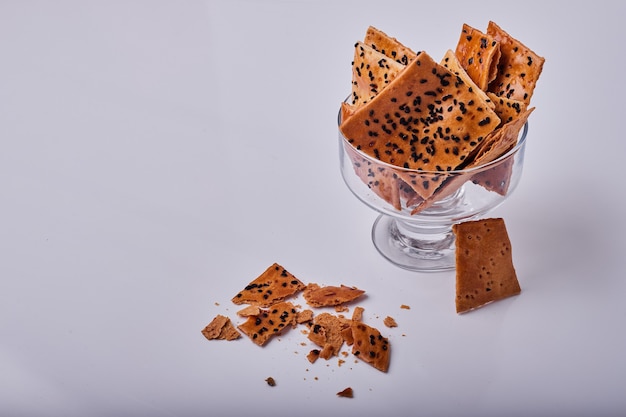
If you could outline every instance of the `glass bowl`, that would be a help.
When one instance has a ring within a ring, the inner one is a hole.
[[[481,218],[505,201],[518,185],[522,172],[528,125],[526,121],[518,136],[517,143],[506,153],[494,161],[467,169],[440,172],[406,169],[383,162],[357,149],[339,132],[340,170],[346,185],[359,200],[380,213],[372,226],[372,240],[380,254],[397,266],[414,271],[431,272],[455,269],[455,239],[452,230],[452,224]],[[409,186],[409,182],[431,180],[440,185],[432,196],[424,200]],[[341,111],[337,120],[341,123]]]

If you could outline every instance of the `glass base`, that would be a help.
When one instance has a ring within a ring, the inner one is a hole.
[[[450,225],[442,226],[429,226],[417,225],[385,215],[380,215],[374,223],[372,230],[372,240],[378,251],[387,259],[394,264],[407,270],[425,272],[433,272],[453,270],[456,262],[455,255],[455,238]]]

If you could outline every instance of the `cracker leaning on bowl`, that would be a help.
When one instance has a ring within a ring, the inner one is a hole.
[[[512,259],[512,248],[503,218],[491,218],[460,223],[453,226],[453,231],[456,237],[456,313],[464,313],[496,301],[519,294],[521,290]]]

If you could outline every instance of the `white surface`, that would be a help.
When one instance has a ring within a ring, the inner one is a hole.
[[[292,1],[142,1],[5,1],[0,4],[0,196],[0,416],[95,416],[302,415],[315,415],[534,416],[626,415],[626,360],[623,197],[623,21],[625,8],[622,2],[572,2],[565,13],[558,2],[524,2],[523,8],[490,1],[479,8],[472,3]],[[370,229],[376,214],[356,200],[341,181],[338,168],[336,117],[339,103],[349,90],[352,47],[371,23],[416,49],[438,56],[456,44],[462,22],[483,29],[491,18],[548,59],[533,102],[524,176],[514,195],[492,215],[505,217],[523,294],[459,317],[454,311],[454,273],[422,274],[403,271],[382,260],[370,242]],[[393,348],[391,370],[385,375],[362,363],[307,363],[305,337],[296,329],[261,349],[246,339],[228,343],[206,341],[199,331],[218,313],[237,319],[229,298],[275,260],[306,282],[356,285],[366,290],[365,320],[388,334]],[[388,330],[380,323],[387,314],[396,318],[400,327]],[[337,398],[335,393],[351,385],[354,399]],[[272,389],[263,381],[270,375],[278,382]]]

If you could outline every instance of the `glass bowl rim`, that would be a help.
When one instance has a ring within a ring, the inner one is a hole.
[[[528,120],[524,124],[521,133],[521,138],[518,133],[518,139],[514,147],[499,157],[492,161],[469,168],[445,171],[421,170],[406,168],[388,163],[375,158],[353,146],[340,130],[341,120],[341,109],[340,107],[337,118],[338,124],[338,131],[344,145],[351,146],[349,147],[360,155],[363,158],[376,164],[389,169],[410,174],[429,175],[464,175],[479,172],[493,167],[517,153],[525,144],[528,131]]]

